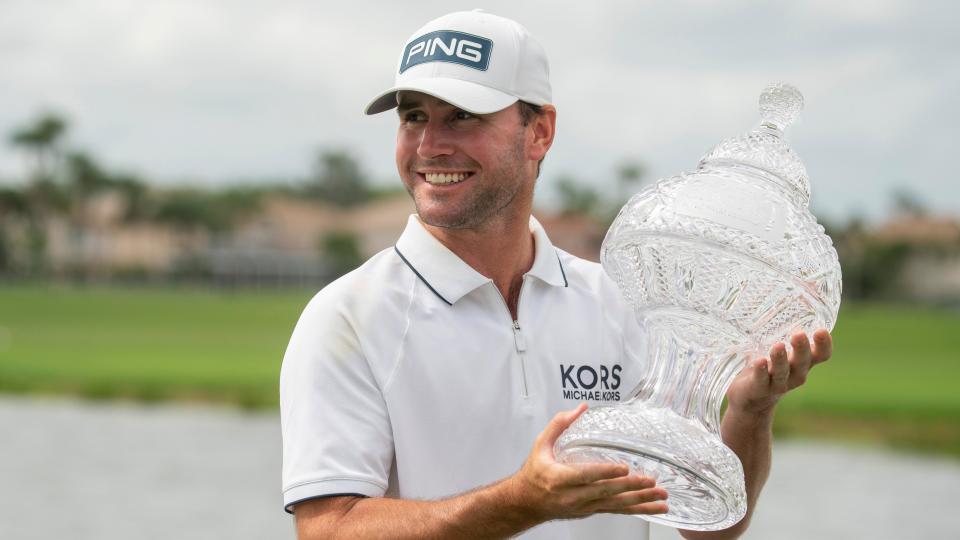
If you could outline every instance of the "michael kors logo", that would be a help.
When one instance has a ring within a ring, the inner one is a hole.
[[[618,390],[621,384],[621,378],[622,366],[618,364],[608,367],[601,364],[598,369],[588,365],[560,364],[561,381],[564,399],[615,401],[620,401],[620,394]]]

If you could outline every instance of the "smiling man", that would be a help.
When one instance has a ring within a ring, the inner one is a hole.
[[[304,310],[288,346],[281,373],[281,411],[284,449],[283,487],[285,509],[295,514],[300,538],[498,538],[521,534],[530,538],[648,538],[648,525],[630,515],[666,512],[667,492],[619,464],[558,464],[553,455],[553,442],[588,406],[618,402],[641,377],[643,336],[632,312],[599,266],[556,249],[531,213],[535,181],[555,135],[557,114],[552,104],[546,53],[524,27],[508,19],[477,11],[450,14],[430,22],[408,40],[400,56],[395,85],[372,101],[365,112],[375,114],[396,108],[399,118],[396,154],[398,171],[418,210],[395,245],[320,291]],[[812,348],[805,334],[795,335],[789,358],[782,343],[743,370],[731,387],[721,435],[744,463],[749,509],[747,518],[732,529],[710,533],[681,532],[686,537],[732,538],[743,532],[769,470],[773,409],[780,396],[803,382],[811,366],[829,358],[831,343],[827,331],[818,331]]]

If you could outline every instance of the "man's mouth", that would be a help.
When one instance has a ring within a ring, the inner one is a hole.
[[[427,182],[433,185],[442,185],[459,183],[472,175],[474,173],[466,172],[439,173],[429,172],[427,173],[422,173],[422,175]]]

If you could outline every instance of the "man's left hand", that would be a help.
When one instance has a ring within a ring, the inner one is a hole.
[[[813,335],[812,345],[805,332],[794,334],[791,338],[792,351],[788,354],[784,343],[777,343],[771,349],[768,358],[760,358],[752,361],[739,373],[730,386],[727,392],[729,407],[739,411],[757,414],[770,413],[781,397],[789,391],[804,384],[811,368],[829,359],[832,353],[832,337],[827,329],[819,329]]]

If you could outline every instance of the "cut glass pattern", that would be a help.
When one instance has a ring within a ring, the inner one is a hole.
[[[634,471],[654,477],[669,492],[669,513],[640,517],[671,526],[697,530],[715,530],[730,527],[742,519],[747,507],[740,459],[719,439],[719,412],[726,389],[748,360],[765,355],[772,345],[799,331],[810,333],[819,328],[834,328],[841,296],[841,274],[834,245],[809,210],[810,185],[804,165],[785,141],[784,132],[803,108],[803,96],[792,86],[780,84],[766,88],[760,96],[761,123],[754,131],[721,142],[702,159],[696,171],[661,180],[634,196],[621,210],[603,242],[601,259],[605,271],[614,279],[646,330],[649,371],[625,404],[588,409],[559,439],[555,448],[559,461],[605,461],[627,463]]]

